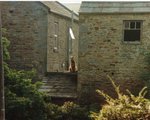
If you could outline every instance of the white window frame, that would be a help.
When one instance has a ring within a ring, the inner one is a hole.
[[[141,40],[141,36],[142,34],[141,35],[142,31],[143,21],[141,20],[124,20],[123,23],[123,41],[126,42],[140,42]],[[126,30],[133,31],[131,30],[135,31],[136,31],[136,30],[140,32],[139,34],[141,34],[139,36],[140,38],[137,40],[132,39],[134,40],[125,40],[125,32]],[[138,25],[139,23],[139,27]]]
[[[59,34],[58,36],[59,32],[59,23],[58,22],[54,22],[54,50],[55,52],[58,51],[58,50],[59,45],[58,47],[59,42],[58,44],[59,40]]]

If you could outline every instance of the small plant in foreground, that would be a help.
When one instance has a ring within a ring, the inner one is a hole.
[[[144,97],[147,92],[145,87],[140,91],[138,96],[134,96],[129,90],[126,91],[130,94],[128,95],[122,94],[120,91],[119,86],[116,86],[116,85],[112,79],[108,76],[118,96],[116,99],[114,99],[100,90],[97,90],[98,93],[103,96],[106,100],[107,104],[103,106],[99,113],[92,112],[91,115],[91,117],[95,120],[150,120],[150,100],[149,100],[145,98]]]
[[[86,108],[80,106],[72,102],[66,102],[62,105],[64,106],[61,106],[62,111],[63,115],[63,120],[90,120],[90,118],[88,116],[89,113],[86,109]]]
[[[89,115],[88,117],[89,113],[88,111],[87,111],[85,107],[82,107],[72,102],[66,102],[61,106],[60,106],[53,104],[50,103],[46,105],[46,108],[47,120],[90,120]]]

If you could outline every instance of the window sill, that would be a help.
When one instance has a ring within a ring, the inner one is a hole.
[[[126,44],[130,44],[133,45],[131,44],[136,45],[140,45],[141,43],[141,41],[124,41],[121,43]]]

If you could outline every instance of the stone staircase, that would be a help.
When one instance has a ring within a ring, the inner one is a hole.
[[[77,98],[77,73],[48,73],[46,77],[43,78],[43,85],[40,90],[40,91],[44,91],[47,92],[50,97],[61,98],[73,98],[73,99]]]

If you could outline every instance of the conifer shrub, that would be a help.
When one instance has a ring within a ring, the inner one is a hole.
[[[33,69],[29,71],[23,70],[19,70],[11,69],[7,63],[7,62],[10,58],[9,52],[8,50],[10,42],[5,36],[6,31],[7,30],[3,29],[3,34],[2,41],[3,45],[4,61],[4,67],[5,87],[5,107],[6,119],[9,120],[89,120],[88,114],[90,113],[87,110],[72,102],[65,102],[64,105],[60,106],[57,105],[52,103],[51,102],[47,94],[44,93],[39,91],[39,89],[42,84],[41,82],[33,82],[36,76],[36,72],[35,69]]]
[[[2,37],[4,61],[3,63],[4,67],[5,88],[5,107],[6,119],[9,120],[45,120],[45,116],[46,116],[44,111],[45,109],[44,104],[45,106],[45,99],[44,101],[45,94],[41,92],[39,92],[39,88],[41,85],[41,83],[39,82],[33,83],[32,81],[34,78],[36,74],[36,72],[34,69],[30,71],[20,70],[11,69],[7,63],[7,62],[10,58],[9,52],[8,50],[10,43],[10,41],[5,37],[7,33],[6,29],[2,29]]]
[[[63,115],[63,120],[90,120],[88,114],[89,116],[89,111],[85,109],[87,108],[83,107],[82,107],[72,102],[66,102],[62,105],[64,106],[61,106],[62,111]]]
[[[101,90],[97,90],[97,92],[105,98],[107,104],[103,105],[102,108],[99,113],[93,112],[91,113],[91,117],[95,120],[150,120],[150,100],[143,97],[145,96],[147,92],[146,89],[148,87],[145,87],[140,91],[138,96],[134,96],[129,90],[127,90],[128,94],[124,94],[120,92],[119,86],[117,86],[109,76],[108,76],[111,81],[114,88],[116,92],[118,97],[115,99],[106,94],[102,91]]]
[[[45,120],[45,111],[44,113],[45,107],[44,108],[45,103],[44,98],[44,93],[39,92],[38,90],[41,84],[40,82],[32,83],[32,79],[34,72],[35,71],[19,71],[10,69],[6,76],[5,77],[5,97],[6,115],[6,119],[9,120]]]
[[[47,120],[90,120],[89,113],[88,109],[87,111],[85,107],[82,107],[72,102],[66,102],[61,106],[60,106],[50,103],[46,105],[46,111],[45,111],[47,115]]]

